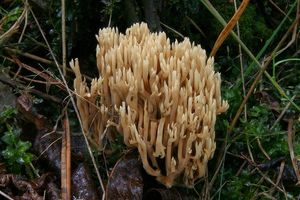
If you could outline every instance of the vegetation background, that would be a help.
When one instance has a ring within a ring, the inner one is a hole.
[[[62,70],[66,81],[71,89],[74,76],[66,63],[73,58],[79,58],[82,72],[89,78],[98,76],[96,69],[95,58],[96,41],[95,36],[100,28],[108,26],[117,27],[122,32],[133,23],[146,21],[151,31],[165,31],[172,41],[181,41],[184,37],[188,37],[197,44],[201,44],[208,54],[213,50],[216,41],[227,22],[232,18],[242,1],[234,0],[73,0],[58,1],[52,0],[1,0],[0,5],[0,136],[0,167],[5,166],[6,172],[24,175],[31,178],[35,177],[36,170],[43,171],[42,167],[35,162],[36,158],[31,148],[34,138],[39,131],[27,122],[30,117],[17,115],[21,111],[15,107],[15,96],[19,97],[25,94],[30,96],[31,112],[35,118],[40,114],[47,117],[49,125],[62,127],[61,119],[64,112],[68,110],[71,128],[79,132],[77,119],[67,93],[57,66]],[[216,129],[217,150],[208,167],[208,176],[200,180],[193,189],[183,189],[178,186],[178,191],[183,190],[189,198],[204,199],[300,199],[300,173],[299,169],[300,153],[300,50],[299,46],[300,38],[299,20],[300,16],[300,0],[251,0],[231,33],[218,50],[215,56],[215,70],[221,72],[223,98],[229,100],[230,108],[226,113],[218,117]],[[110,178],[105,174],[126,151],[119,137],[112,145],[112,153],[107,157],[101,156],[90,146],[104,183]],[[94,172],[95,185],[102,185],[96,179],[98,173]],[[108,165],[107,169],[100,165],[104,159]],[[93,163],[89,162],[92,170]]]

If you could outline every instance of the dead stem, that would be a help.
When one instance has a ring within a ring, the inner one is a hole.
[[[294,132],[293,131],[293,120],[291,117],[288,121],[288,144],[291,160],[297,179],[298,182],[295,184],[298,185],[300,184],[300,175],[298,166],[297,162],[297,158],[295,156],[293,145]]]
[[[266,157],[268,160],[271,160],[270,156],[268,154],[263,147],[261,143],[259,138],[257,138],[257,142],[259,147],[262,152]]]
[[[64,129],[62,139],[61,159],[61,178],[62,200],[70,200],[72,196],[71,191],[71,138],[69,120],[67,110],[66,110],[64,114],[65,114],[65,118],[63,122],[64,126]]]

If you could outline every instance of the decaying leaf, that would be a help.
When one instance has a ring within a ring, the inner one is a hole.
[[[129,152],[123,156],[116,164],[109,178],[108,183],[106,190],[107,200],[130,200],[134,199],[137,200],[142,199],[143,193],[143,187],[144,185],[142,175],[142,168],[141,163],[138,159],[138,156],[133,152]]]
[[[35,124],[35,126],[37,129],[38,130],[43,130],[47,128],[46,125],[46,118],[42,115],[38,114],[33,107],[32,96],[31,98],[30,94],[23,94],[17,98],[17,102],[18,110],[22,115],[22,117]]]
[[[3,187],[7,189],[7,188],[11,188],[11,192],[12,190],[14,194],[18,194],[12,198],[16,199],[20,199],[24,200],[29,199],[38,200],[42,200],[43,198],[42,196],[43,192],[42,192],[45,188],[46,182],[48,181],[47,178],[51,176],[51,173],[47,173],[33,180],[28,180],[24,177],[20,175],[10,174],[0,174],[0,188]],[[21,194],[21,196],[17,195]]]
[[[72,177],[72,199],[80,199],[95,200],[99,199],[95,185],[90,173],[89,169],[86,164],[82,163],[81,162],[73,172]]]

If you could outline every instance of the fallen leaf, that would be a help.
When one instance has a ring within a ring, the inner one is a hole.
[[[46,124],[46,118],[42,115],[38,114],[33,107],[33,105],[32,98],[30,94],[23,94],[17,98],[17,104],[18,110],[22,115],[22,117],[35,124],[35,126],[37,129],[38,130],[43,130],[47,129]]]
[[[216,41],[210,54],[210,57],[216,55],[216,53],[225,40],[227,38],[231,31],[234,27],[243,13],[244,11],[247,7],[250,0],[243,0],[241,4],[238,9],[230,20],[227,24],[223,29]]]
[[[41,190],[42,191],[43,191],[47,181],[48,181],[47,178],[50,177],[51,173],[47,173],[42,175],[42,176],[32,180],[28,180],[24,177],[20,175],[12,174],[0,174],[0,187],[9,188],[16,194],[21,194],[21,196],[17,196],[13,197],[14,199],[19,200],[25,200],[29,199],[34,200],[41,200],[43,199]],[[12,195],[11,193],[10,196]]]
[[[117,162],[112,171],[109,178],[108,183],[106,190],[107,200],[141,200],[143,196],[143,187],[144,185],[142,175],[142,167],[137,155],[135,152],[130,151],[126,154]]]
[[[83,163],[79,163],[77,167],[73,172],[72,177],[72,199],[80,199],[95,200],[100,199],[97,193],[97,190],[94,184],[94,180],[92,179],[90,171],[87,165]]]

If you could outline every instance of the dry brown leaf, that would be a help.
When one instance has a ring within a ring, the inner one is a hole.
[[[226,38],[227,38],[231,31],[234,27],[241,16],[246,8],[250,0],[243,0],[243,1],[234,15],[223,29],[215,43],[213,48],[210,54],[210,56],[215,56],[216,53],[220,47],[223,43]]]

